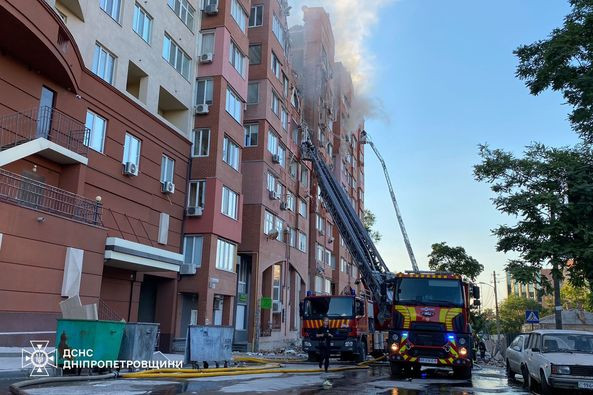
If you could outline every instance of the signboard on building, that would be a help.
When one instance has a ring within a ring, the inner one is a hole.
[[[260,299],[260,303],[261,309],[268,310],[272,308],[272,298],[270,297],[263,297]]]

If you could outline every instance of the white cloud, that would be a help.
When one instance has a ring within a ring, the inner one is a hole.
[[[336,60],[342,62],[350,72],[357,92],[361,94],[367,94],[372,85],[372,77],[374,73],[374,56],[366,46],[374,28],[379,20],[382,8],[396,0],[373,0],[372,5],[358,0],[288,0],[292,7],[288,25],[302,24],[302,6],[322,6],[330,14],[336,45]]]

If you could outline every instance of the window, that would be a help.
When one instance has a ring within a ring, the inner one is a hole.
[[[163,49],[162,54],[163,58],[181,74],[184,78],[189,79],[190,66],[191,60],[189,56],[182,50],[168,34],[165,34],[163,42]]]
[[[288,191],[286,201],[288,209],[291,211],[295,212],[296,210],[296,199],[293,193],[289,192]]]
[[[278,145],[278,149],[277,154],[279,158],[279,162],[280,166],[285,167],[286,157],[286,148],[282,145]]]
[[[289,235],[288,240],[289,245],[294,248],[296,248],[297,238],[297,232],[296,230],[292,228],[288,228]]]
[[[346,272],[347,264],[346,260],[343,258],[341,258],[340,261],[340,271],[342,272]]]
[[[283,92],[285,97],[288,97],[289,93],[289,81],[285,74],[283,73],[282,72],[283,88]]]
[[[327,152],[329,158],[330,156],[330,159],[333,155],[333,146],[331,143],[327,145]]]
[[[301,174],[300,181],[303,185],[303,186],[307,187],[308,185],[309,176],[309,172],[307,168],[303,166],[301,166]]]
[[[231,166],[234,170],[239,170],[239,150],[240,152],[239,146],[235,143],[227,136],[225,136],[223,142],[223,151],[222,158],[224,162]]]
[[[205,208],[205,197],[206,181],[204,180],[189,181],[188,202],[188,207],[200,207]]]
[[[274,14],[273,19],[272,26],[272,30],[278,41],[282,47],[283,48],[285,47],[284,30],[280,21],[278,17]]]
[[[279,79],[281,78],[281,65],[279,60],[276,55],[272,52],[272,57],[271,68],[275,76]]]
[[[319,276],[315,276],[315,292],[318,293],[323,293],[324,278]]]
[[[238,0],[232,0],[231,5],[231,14],[233,18],[236,22],[240,28],[242,32],[246,32],[247,20],[247,15],[245,11],[239,3]]]
[[[249,125],[245,125],[245,146],[248,147],[253,147],[258,145],[258,130],[259,128],[258,124],[251,124]]]
[[[170,158],[165,155],[162,156],[161,167],[161,177],[160,179],[161,183],[168,182],[173,182],[174,178],[174,160]]]
[[[120,8],[120,0],[100,0],[99,5],[100,3],[100,8],[116,21],[119,22]]]
[[[264,234],[268,235],[275,229],[274,226],[274,218],[275,216],[273,214],[266,210],[265,212],[264,221]]]
[[[280,100],[278,96],[275,91],[272,91],[272,97],[271,108],[274,113],[278,116],[280,116]]]
[[[86,122],[85,126],[90,130],[86,134],[85,132],[84,145],[85,145],[98,152],[103,152],[104,142],[106,130],[107,121],[102,117],[90,111],[87,111]]]
[[[134,13],[133,20],[133,29],[145,42],[149,43],[152,27],[152,17],[137,3],[135,3]]]
[[[231,43],[229,51],[229,61],[241,76],[245,77],[247,68],[246,67],[245,56],[241,52],[235,43],[231,39]]]
[[[237,122],[241,123],[242,107],[242,102],[240,98],[227,86],[226,97],[226,107],[225,105],[226,110]]]
[[[298,249],[303,252],[307,252],[307,236],[305,233],[301,232],[299,232],[298,239]]]
[[[167,0],[168,5],[189,29],[193,31],[194,17],[195,10],[189,3],[187,0]]]
[[[216,268],[221,270],[230,271],[234,271],[236,252],[236,245],[218,238],[217,245]]]
[[[193,131],[192,152],[192,157],[205,157],[209,155],[210,131],[209,129],[197,129]]]
[[[275,304],[279,304],[280,303],[282,299],[281,288],[281,265],[275,264],[273,268],[273,278],[272,299]]]
[[[214,52],[215,38],[215,33],[213,32],[204,32],[206,33],[202,33],[201,48],[200,54],[202,55],[205,54],[209,53],[213,54]]]
[[[263,24],[263,5],[256,5],[251,7],[251,11],[249,21],[249,27],[255,27],[262,26]]]
[[[93,62],[92,68],[92,72],[107,82],[113,85],[113,80],[115,61],[116,57],[105,48],[98,43],[96,43],[95,46]]]
[[[325,223],[324,219],[318,214],[316,214],[316,229],[322,232],[324,231],[324,227]]]
[[[292,160],[291,161],[289,165],[289,174],[291,178],[296,179],[298,170],[298,165],[296,161]]]
[[[255,44],[249,46],[249,62],[252,66],[253,65],[261,64],[262,52],[262,48],[261,44]]]
[[[248,88],[247,103],[249,105],[253,104],[257,104],[259,101],[259,83],[257,82],[252,82],[248,84]]]
[[[206,79],[197,79],[197,104],[206,104],[211,105],[213,102],[213,80],[208,78]]]
[[[333,224],[331,222],[327,221],[326,226],[327,235],[330,236],[334,235],[333,234]]]
[[[283,107],[281,109],[281,120],[282,126],[284,130],[288,130],[288,114],[287,110]]]
[[[303,199],[299,198],[299,215],[300,215],[305,218],[307,217],[307,202]]]
[[[267,187],[268,191],[276,191],[277,185],[277,180],[275,176],[270,173],[268,173],[267,176]]]
[[[223,186],[222,191],[222,213],[227,216],[233,219],[238,220],[238,194],[225,186]]]
[[[320,244],[316,243],[316,261],[320,263],[323,263],[324,255],[325,250]]]
[[[268,134],[268,141],[267,148],[270,153],[274,155],[277,154],[278,148],[278,137],[274,132],[270,131]]]
[[[138,174],[139,168],[140,152],[141,148],[141,144],[140,140],[131,135],[126,133],[125,137],[124,146],[123,158],[122,163],[130,162],[136,164],[136,175]]]
[[[284,241],[284,233],[283,229],[284,225],[284,221],[278,217],[275,217],[275,227],[278,234],[277,240],[280,241]]]
[[[197,267],[201,267],[203,244],[203,236],[184,236],[184,246],[183,250],[184,252],[184,263],[193,265]]]

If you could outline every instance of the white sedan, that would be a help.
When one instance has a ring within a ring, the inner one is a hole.
[[[525,363],[523,373],[529,388],[540,386],[542,395],[553,394],[555,388],[593,390],[593,333],[589,332],[568,330],[538,330],[530,333],[525,350]]]
[[[506,354],[506,374],[509,379],[514,379],[516,374],[522,374],[522,366],[525,362],[524,357],[524,349],[527,344],[528,334],[520,334],[513,340],[507,349]]]

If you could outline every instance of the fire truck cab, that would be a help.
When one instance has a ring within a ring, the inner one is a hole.
[[[470,298],[479,299],[479,288],[474,286],[461,276],[449,273],[431,272],[409,272],[396,274],[394,284],[393,311],[392,328],[389,335],[389,358],[392,375],[399,376],[419,372],[422,366],[430,366],[451,368],[457,377],[466,379],[471,378],[473,341],[469,319]]]
[[[372,301],[365,296],[347,295],[311,295],[306,297],[300,306],[300,310],[302,322],[302,342],[303,350],[308,353],[309,360],[319,360],[319,341],[316,336],[323,324],[324,317],[328,317],[330,330],[333,336],[330,343],[330,351],[333,356],[338,355],[344,360],[355,360],[360,362],[365,360],[369,349],[372,350],[372,337],[374,322]]]

